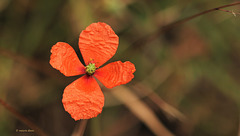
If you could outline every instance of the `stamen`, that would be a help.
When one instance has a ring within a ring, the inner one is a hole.
[[[87,75],[91,75],[95,73],[94,72],[96,71],[96,68],[95,63],[89,63],[86,67],[86,73]]]

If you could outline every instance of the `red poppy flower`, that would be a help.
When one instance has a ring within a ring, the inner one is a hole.
[[[94,23],[89,26],[83,31],[81,33],[79,37],[79,47],[84,60],[86,67],[81,63],[74,50],[69,44],[63,42],[59,42],[54,45],[51,50],[50,65],[51,63],[52,67],[58,70],[66,76],[73,76],[85,74],[81,77],[66,87],[64,91],[63,96],[62,102],[66,111],[71,115],[73,119],[77,120],[82,119],[87,119],[95,117],[102,112],[102,109],[104,105],[104,97],[102,92],[97,82],[94,77],[95,77],[104,85],[108,88],[111,88],[123,84],[127,83],[133,79],[135,70],[135,66],[131,62],[127,61],[123,63],[120,61],[113,62],[101,68],[99,67],[107,61],[115,54],[118,47],[119,39],[110,26],[104,23],[98,23]]]

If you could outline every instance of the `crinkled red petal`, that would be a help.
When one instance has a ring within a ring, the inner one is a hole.
[[[64,91],[62,102],[66,111],[70,114],[72,118],[76,120],[85,119],[89,119],[95,117],[102,112],[102,109],[104,105],[104,96],[98,84],[95,79],[91,76],[84,75],[84,76],[78,79],[66,87]]]
[[[118,62],[113,62],[107,65],[102,68],[98,69],[94,74],[94,76],[108,88],[110,88],[123,84],[125,84],[132,80],[134,77],[133,73],[136,71],[134,64],[130,63],[132,62],[127,61],[123,63],[120,61],[116,61]]]
[[[52,53],[50,57],[50,63],[52,67],[58,70],[66,76],[73,76],[83,74],[85,73],[85,69],[83,65],[80,61],[74,50],[69,44],[62,42],[58,42],[52,47],[51,52]]]
[[[97,23],[93,23],[87,27],[84,31],[82,31],[79,37],[79,47],[86,65],[87,65],[92,61],[96,63],[95,65],[98,67],[105,63],[107,61],[115,54],[118,47],[119,39],[110,26],[104,23],[99,22]]]

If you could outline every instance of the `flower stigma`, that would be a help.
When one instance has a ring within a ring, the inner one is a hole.
[[[94,72],[96,71],[96,68],[95,63],[89,63],[86,67],[86,73],[87,75],[91,75],[95,73]]]

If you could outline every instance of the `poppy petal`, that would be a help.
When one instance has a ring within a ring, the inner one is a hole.
[[[66,111],[70,114],[73,119],[78,120],[83,119],[87,119],[95,117],[102,112],[102,109],[104,105],[104,96],[98,84],[95,79],[91,76],[84,75],[84,76],[76,80],[65,88],[63,95],[63,97],[62,102]]]
[[[74,50],[69,44],[62,42],[58,42],[52,47],[51,52],[52,53],[50,57],[50,63],[52,67],[58,70],[66,76],[73,76],[83,74],[85,73],[85,69],[83,65],[80,61]]]
[[[133,73],[136,71],[134,64],[130,63],[132,62],[127,61],[123,63],[120,61],[115,61],[117,62],[113,62],[107,65],[102,68],[98,69],[94,74],[94,76],[108,88],[110,88],[123,84],[125,84],[132,80],[134,77]]]
[[[99,22],[97,23],[93,23],[86,28],[86,29],[82,31],[79,37],[79,47],[86,65],[88,65],[91,61],[95,62],[96,67],[98,67],[105,63],[107,61],[115,54],[118,47],[119,39],[117,35],[115,33],[110,26],[104,23]]]

